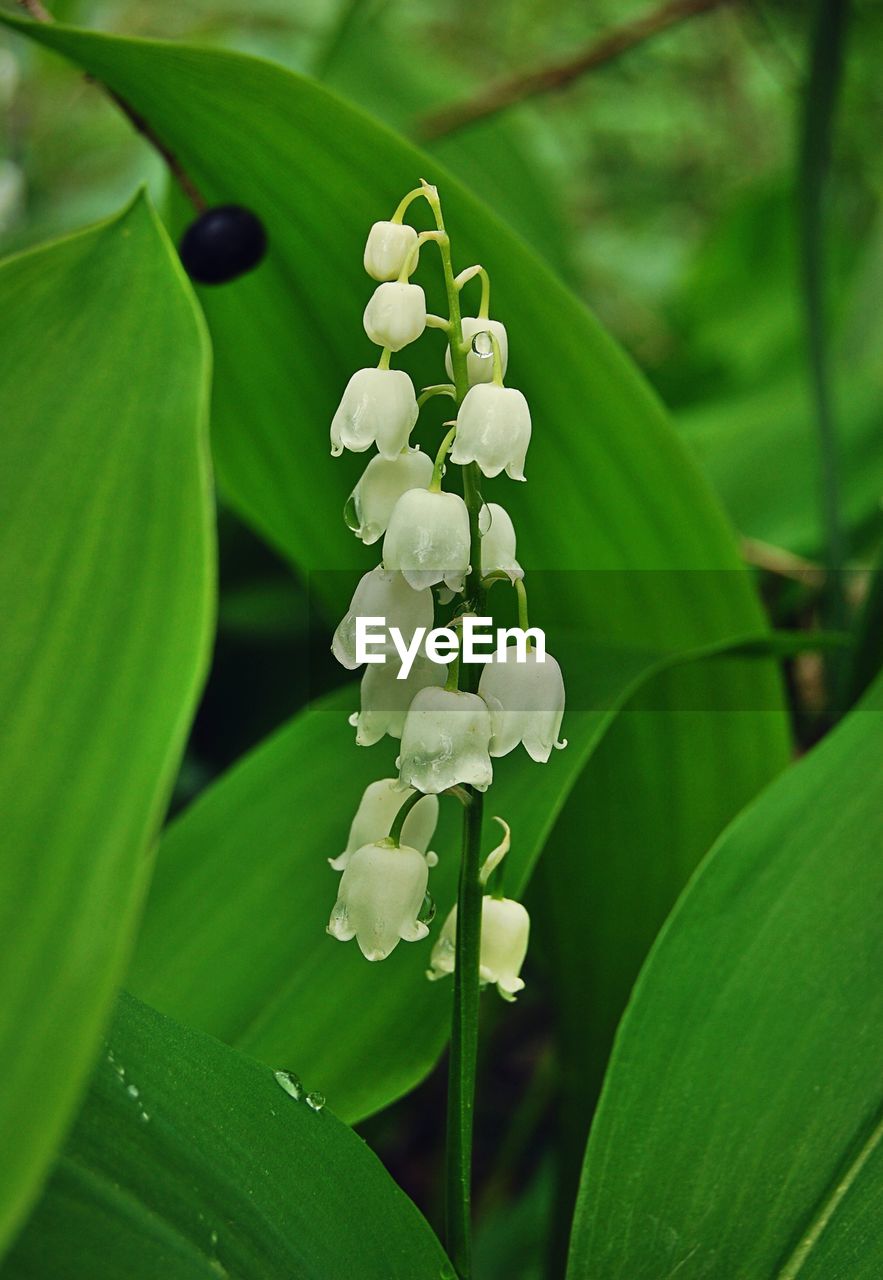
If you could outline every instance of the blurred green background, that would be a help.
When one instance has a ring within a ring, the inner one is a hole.
[[[809,390],[797,251],[796,144],[807,63],[810,5],[729,2],[684,20],[570,84],[428,142],[430,149],[520,232],[597,314],[652,381],[731,515],[776,624],[804,625],[815,616],[813,588],[788,574],[822,559],[817,447]],[[120,33],[185,39],[253,52],[314,75],[408,136],[424,142],[432,110],[479,93],[501,78],[563,59],[656,6],[654,2],[577,4],[536,0],[345,2],[114,0],[61,0],[50,6],[59,20]],[[867,2],[854,7],[827,209],[828,284],[833,378],[851,564],[862,567],[880,554],[883,486],[883,231],[879,134],[883,100],[879,67],[883,6]],[[163,164],[95,87],[62,61],[11,36],[0,39],[0,251],[8,253],[110,214],[145,180],[161,205],[167,193]],[[306,586],[229,512],[221,510],[221,622],[213,670],[178,787],[177,807],[338,674],[325,659],[326,636],[311,634]],[[477,1169],[487,1275],[512,1275],[538,1241],[552,1181],[535,1137],[547,1118],[555,1083],[540,983],[511,1016],[494,1009],[485,1043],[487,1111],[479,1137]],[[413,1098],[371,1122],[371,1137],[407,1190],[435,1217],[444,1080],[437,1072]],[[812,664],[793,667],[797,711],[811,724]],[[513,1184],[526,1190],[515,1218],[509,1202]],[[518,1123],[510,1128],[513,1100],[522,1100]]]

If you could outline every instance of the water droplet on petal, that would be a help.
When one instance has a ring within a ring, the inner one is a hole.
[[[307,1094],[306,1099],[307,1104],[314,1112],[319,1112],[325,1107],[325,1098],[322,1093],[314,1091]]]
[[[299,1077],[292,1072],[284,1070],[279,1070],[273,1073],[275,1080],[284,1091],[299,1102],[304,1096],[304,1087]]]
[[[419,922],[427,925],[431,924],[436,915],[437,909],[435,901],[431,893],[427,891],[424,897],[423,904],[417,918]]]
[[[490,333],[487,331],[481,331],[476,333],[472,340],[471,346],[473,353],[481,359],[485,359],[493,356],[493,345]]]
[[[361,528],[361,524],[354,492],[348,499],[344,507],[343,516],[346,525],[353,533],[359,533]]]

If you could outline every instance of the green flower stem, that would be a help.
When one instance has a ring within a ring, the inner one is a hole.
[[[425,195],[423,184],[408,193],[401,201],[397,207],[391,219],[393,223],[402,224],[405,213],[411,204],[417,199]]]
[[[431,482],[429,486],[429,493],[441,493],[441,484],[446,456],[451,448],[456,434],[456,427],[454,424],[444,438],[440,446],[435,460]]]
[[[482,893],[480,873],[483,795],[469,786],[469,803],[464,810],[463,841],[457,907],[456,958],[448,1081],[446,1165],[445,1243],[460,1280],[472,1280],[471,1172],[479,1018],[479,969]],[[461,403],[469,388],[458,291],[438,193],[427,184],[424,190],[437,224],[449,313],[448,334],[457,404]],[[481,504],[478,467],[473,463],[463,468],[464,495],[470,519],[470,573],[466,588],[472,607],[481,612],[484,601],[481,573],[479,515]],[[475,692],[478,668],[466,666],[464,672],[470,691]]]
[[[391,826],[388,838],[396,845],[400,844],[403,827],[409,813],[423,797],[422,793],[415,790],[412,795],[407,798],[397,813]]]
[[[514,585],[516,593],[518,605],[518,624],[521,629],[526,632],[529,627],[529,623],[527,593],[525,585],[522,579],[516,579]]]
[[[457,276],[455,282],[459,291],[468,283],[478,275],[481,279],[481,288],[480,303],[477,318],[482,319],[487,319],[489,314],[490,294],[490,277],[485,268],[478,264],[466,269]]]
[[[450,384],[436,384],[423,389],[420,395],[417,399],[418,409],[422,408],[427,401],[432,398],[437,396],[444,395],[455,399],[456,393],[455,388]]]

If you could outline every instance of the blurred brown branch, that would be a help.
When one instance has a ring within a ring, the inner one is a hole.
[[[670,0],[642,17],[614,28],[574,56],[499,81],[473,97],[430,112],[417,123],[416,133],[421,140],[430,140],[447,135],[534,95],[563,88],[585,73],[611,61],[638,45],[686,19],[722,6],[733,0]]]
[[[126,117],[138,133],[142,135],[156,150],[164,160],[183,193],[199,214],[204,211],[208,204],[199,189],[176,156],[160,139],[149,124],[127,101],[108,86],[93,76],[88,74],[84,77],[87,82],[97,84]],[[34,21],[45,24],[52,24],[53,17],[40,0],[18,0],[19,5]]]

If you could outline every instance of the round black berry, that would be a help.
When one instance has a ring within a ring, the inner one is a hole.
[[[253,269],[262,259],[266,250],[266,234],[260,219],[248,209],[235,205],[225,205],[207,209],[186,229],[181,239],[179,248],[180,258],[190,278],[201,284],[216,284],[228,282]]]

